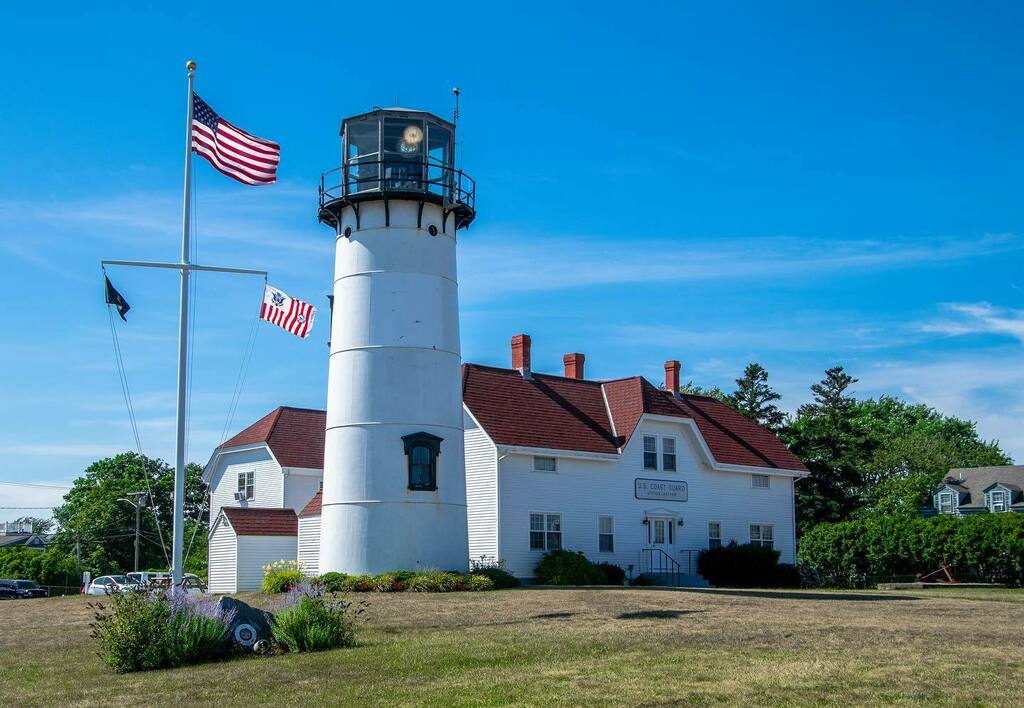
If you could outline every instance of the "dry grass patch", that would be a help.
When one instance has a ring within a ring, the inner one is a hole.
[[[1024,594],[1012,591],[941,590],[872,592],[613,589],[604,590],[516,590],[491,593],[425,594],[402,593],[365,596],[369,606],[357,648],[260,660],[245,659],[147,674],[116,676],[106,672],[87,634],[91,615],[82,597],[0,603],[5,650],[0,655],[0,693],[6,705],[104,704],[129,696],[144,697],[146,703],[237,704],[460,703],[483,704],[781,704],[804,705],[901,703],[1021,705],[1024,701],[1024,686],[1012,679],[1024,670],[1020,627],[1024,621]],[[244,599],[266,606],[271,599],[255,594]],[[936,680],[940,674],[957,676],[955,681]]]

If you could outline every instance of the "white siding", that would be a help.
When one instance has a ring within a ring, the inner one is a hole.
[[[229,523],[222,519],[215,526],[210,536],[208,548],[209,558],[208,588],[211,593],[231,593],[236,592],[236,535]]]
[[[303,564],[303,570],[306,575],[315,576],[319,574],[318,565],[320,546],[321,515],[298,517],[298,561]]]
[[[291,508],[297,513],[301,512],[320,488],[323,478],[323,470],[310,470],[289,468],[284,478],[284,492],[282,508]]]
[[[237,572],[238,578],[236,592],[260,591],[263,578],[263,566],[278,560],[297,560],[297,540],[295,536],[237,536]]]
[[[500,502],[500,556],[505,559],[507,569],[518,577],[531,577],[544,552],[529,550],[529,513],[561,513],[563,549],[581,551],[595,562],[608,561],[639,573],[641,549],[649,548],[645,513],[660,510],[676,514],[682,525],[674,535],[674,551],[678,560],[683,558],[681,551],[707,549],[707,522],[720,521],[723,544],[749,542],[749,524],[771,524],[774,528],[774,547],[781,552],[781,562],[794,562],[793,478],[772,475],[769,489],[752,488],[749,473],[713,471],[701,458],[689,425],[642,420],[619,460],[610,462],[559,458],[557,473],[533,472],[532,456],[509,454],[498,463],[498,498]],[[643,433],[674,436],[677,441],[677,472],[644,470],[642,462]],[[636,500],[634,483],[637,477],[665,480],[685,480],[688,484],[688,501]],[[614,517],[614,553],[598,552],[598,517],[603,514]]]
[[[497,523],[498,514],[496,449],[484,432],[475,423],[470,416],[465,415],[465,451],[469,553],[470,560],[479,560],[484,556],[499,561],[498,552]]]
[[[211,478],[210,488],[211,500],[210,518],[215,518],[222,506],[239,507],[284,508],[283,487],[283,479],[280,468],[266,447],[264,446],[255,449],[221,455]],[[254,470],[254,499],[246,502],[235,501],[234,495],[238,490],[238,472]]]

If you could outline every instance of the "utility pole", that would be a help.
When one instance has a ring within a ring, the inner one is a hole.
[[[140,543],[141,521],[141,510],[149,506],[142,500],[149,495],[147,492],[134,492],[130,496],[134,497],[134,501],[130,499],[120,498],[116,501],[124,502],[132,506],[135,512],[135,529],[134,552],[134,572],[140,571]]]

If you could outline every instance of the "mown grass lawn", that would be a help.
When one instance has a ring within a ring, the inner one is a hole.
[[[795,705],[907,703],[1024,705],[1024,592],[983,590],[865,591],[854,592],[609,589],[605,590],[515,590],[489,593],[358,595],[370,603],[359,633],[359,646],[320,654],[237,660],[160,672],[114,676],[106,670],[89,636],[90,611],[82,597],[0,602],[0,705],[135,704],[218,705],[447,704],[574,704],[578,705],[723,704]],[[269,608],[274,600],[254,594],[243,599]]]

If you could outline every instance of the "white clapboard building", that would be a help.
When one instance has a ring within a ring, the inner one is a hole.
[[[773,435],[713,399],[678,395],[679,366],[670,362],[664,390],[639,377],[604,382],[585,380],[583,354],[566,355],[564,376],[532,373],[528,336],[513,337],[511,370],[462,363],[458,312],[457,237],[475,218],[475,182],[455,166],[456,124],[415,109],[378,109],[342,120],[341,165],[322,177],[317,218],[332,229],[335,246],[326,412],[280,407],[222,444],[204,469],[211,491],[210,579],[214,591],[254,590],[259,580],[251,570],[273,559],[303,559],[309,572],[375,573],[414,568],[468,569],[471,561],[502,562],[515,575],[529,579],[545,551],[561,547],[674,582],[693,582],[698,550],[733,540],[771,545],[792,562],[795,547],[793,481],[806,470]],[[296,518],[289,525],[280,509]]]
[[[679,386],[679,362],[665,362],[666,385],[658,387],[640,376],[608,381],[586,380],[583,353],[566,354],[563,376],[532,372],[529,336],[513,337],[511,369],[465,364],[462,369],[465,474],[469,560],[501,563],[516,576],[528,580],[545,551],[558,548],[580,551],[593,561],[615,563],[634,575],[644,573],[686,584],[700,584],[695,558],[701,550],[730,542],[764,544],[780,551],[783,563],[795,561],[794,483],[807,470],[774,435],[711,397],[672,394]],[[321,551],[319,483],[326,413],[280,407],[217,449],[207,468],[218,516],[230,523],[239,512],[258,520],[261,508],[286,509],[298,520],[287,554],[280,536],[264,541],[253,534],[234,546],[221,538],[237,531],[219,519],[210,537],[211,588],[221,589],[219,564],[245,566],[281,558],[298,559],[315,575]],[[237,590],[255,589],[259,579],[239,572]]]

